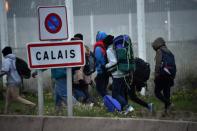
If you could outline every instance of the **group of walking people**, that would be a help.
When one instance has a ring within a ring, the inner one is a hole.
[[[123,42],[128,40],[128,43],[131,42],[129,36],[118,36],[115,38],[111,35],[107,35],[105,32],[99,31],[96,36],[96,42],[94,45],[94,52],[96,60],[96,68],[97,74],[96,79],[96,88],[99,94],[103,97],[108,94],[107,89],[108,84],[110,75],[112,78],[112,97],[116,99],[120,103],[122,110],[126,110],[126,114],[132,109],[128,102],[127,95],[133,101],[142,106],[148,109],[148,111],[153,112],[153,103],[148,103],[138,97],[136,94],[137,87],[135,82],[137,78],[136,79],[135,72],[135,68],[129,72],[125,72],[119,69],[118,65],[121,61],[116,57],[119,57],[115,48],[115,42],[118,37],[123,37]],[[166,43],[162,37],[158,37],[152,44],[153,49],[156,51],[155,62],[155,69],[154,80],[155,86],[154,91],[155,95],[160,101],[164,103],[164,113],[168,113],[169,110],[173,105],[170,98],[171,88],[174,84],[174,80],[176,73],[176,68],[175,59],[173,53],[167,48]],[[133,53],[133,51],[130,52]],[[132,55],[134,54],[129,54]]]
[[[117,58],[117,53],[114,47],[114,36],[108,35],[103,31],[99,31],[96,36],[96,42],[93,48],[93,53],[87,45],[85,45],[85,50],[86,64],[81,67],[72,67],[73,79],[73,102],[75,103],[79,102],[86,103],[90,103],[94,102],[89,92],[89,85],[93,84],[95,79],[96,88],[97,92],[102,98],[107,95],[109,95],[108,89],[107,88],[109,84],[109,77],[112,77],[112,94],[110,94],[115,99],[119,102],[121,106],[121,110],[128,113],[131,108],[131,106],[128,101],[128,97],[135,102],[148,109],[148,111],[153,112],[153,103],[149,102],[145,102],[144,100],[140,99],[136,93],[136,86],[134,82],[135,78],[134,71],[135,73],[135,62],[133,69],[128,72],[124,72],[117,66],[120,62]],[[163,38],[159,37],[152,44],[153,49],[156,51],[155,63],[155,77],[154,81],[155,85],[155,93],[156,97],[164,103],[166,113],[172,105],[170,98],[170,89],[173,85],[176,71],[176,67],[172,71],[166,67],[164,67],[164,60],[163,56],[169,58],[167,54],[171,54],[172,58],[174,56],[167,47],[165,42]],[[7,74],[7,79],[5,113],[9,112],[8,111],[8,106],[12,100],[16,100],[21,102],[31,107],[35,107],[37,105],[19,96],[19,87],[22,83],[22,79],[16,69],[15,60],[16,62],[16,56],[12,52],[11,47],[5,47],[2,51],[4,57],[0,74],[2,76]],[[51,68],[51,75],[53,79],[55,84],[54,88],[55,100],[55,105],[57,113],[62,110],[63,104],[67,104],[67,80],[66,67],[64,68]],[[71,40],[83,40],[83,35],[78,32]],[[95,66],[96,76],[93,81],[92,73],[95,71],[90,69],[89,70],[89,66]],[[90,61],[86,61],[91,57],[92,56],[95,65],[91,65]],[[37,71],[32,73],[32,77],[35,77],[37,75]],[[131,42],[130,36],[126,37],[127,41]],[[161,70],[161,67],[166,70]],[[161,73],[166,72],[168,73]]]

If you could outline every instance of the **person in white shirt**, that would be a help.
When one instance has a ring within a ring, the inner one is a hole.
[[[110,35],[108,35],[104,40],[104,42],[106,46],[107,51],[107,55],[108,63],[104,66],[108,69],[107,70],[111,72],[112,78],[112,97],[116,99],[121,105],[122,111],[124,108],[124,107],[128,106],[127,91],[128,86],[130,86],[126,83],[125,78],[130,75],[125,73],[124,73],[117,69],[117,60],[116,56],[115,51],[113,48],[113,39],[114,37]]]

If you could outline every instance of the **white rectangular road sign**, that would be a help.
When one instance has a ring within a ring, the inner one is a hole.
[[[39,69],[51,68],[62,67],[70,67],[83,66],[85,62],[85,58],[84,47],[82,41],[71,41],[67,42],[58,42],[32,43],[27,44],[28,58],[29,66],[30,68]]]
[[[39,29],[39,38],[41,41],[52,40],[64,40],[68,39],[68,27],[67,14],[66,7],[64,6],[47,6],[45,7],[39,7],[38,10]]]

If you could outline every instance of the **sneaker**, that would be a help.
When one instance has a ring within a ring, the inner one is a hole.
[[[152,114],[153,110],[153,103],[149,103],[148,105],[148,109]]]
[[[126,115],[131,112],[134,111],[134,108],[130,105],[126,110],[124,114]]]

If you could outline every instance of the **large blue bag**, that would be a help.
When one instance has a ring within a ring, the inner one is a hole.
[[[117,110],[117,111],[121,111],[121,105],[120,104],[116,99],[112,98],[113,97],[109,95],[105,95],[103,98],[103,101],[105,106],[109,112],[113,112]]]

